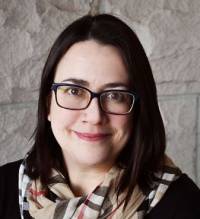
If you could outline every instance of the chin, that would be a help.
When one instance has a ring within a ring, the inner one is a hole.
[[[77,159],[79,163],[85,166],[102,166],[106,165],[111,161],[110,156],[94,156],[94,154],[90,154],[92,155],[88,155],[83,157],[78,157]]]

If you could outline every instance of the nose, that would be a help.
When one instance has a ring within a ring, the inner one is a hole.
[[[97,98],[93,98],[90,103],[88,107],[84,110],[83,111],[83,118],[84,122],[88,122],[92,124],[97,124],[101,123],[103,118],[102,117],[102,113],[103,113],[101,109],[100,110],[100,106]]]

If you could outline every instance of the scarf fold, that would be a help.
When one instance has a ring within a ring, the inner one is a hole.
[[[105,176],[104,181],[94,189],[91,193],[86,196],[80,197],[75,197],[69,186],[65,182],[65,180],[61,173],[53,169],[51,179],[51,184],[48,185],[48,189],[44,189],[39,179],[35,180],[32,180],[25,174],[26,170],[26,158],[22,163],[19,170],[19,200],[21,219],[28,219],[32,218],[37,219],[109,219],[141,219],[155,207],[162,198],[172,182],[180,176],[180,171],[167,156],[166,158],[165,167],[163,172],[155,173],[156,180],[150,191],[146,194],[143,193],[137,185],[131,195],[131,198],[124,212],[123,210],[125,197],[126,193],[119,195],[118,200],[115,190],[117,184],[123,171],[123,170],[116,167],[111,168]]]

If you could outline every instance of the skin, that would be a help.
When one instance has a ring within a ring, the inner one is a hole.
[[[86,194],[98,185],[102,181],[105,174],[114,164],[117,156],[123,148],[129,138],[131,131],[131,115],[113,115],[102,112],[98,104],[97,98],[94,98],[87,109],[81,110],[71,110],[60,108],[56,103],[54,92],[52,95],[48,119],[51,123],[53,133],[62,150],[69,175],[72,189],[76,195]],[[57,67],[54,81],[58,83],[66,81],[66,83],[76,83],[68,79],[78,80],[82,80],[80,85],[84,86],[94,92],[99,92],[103,90],[110,89],[108,83],[120,83],[121,85],[116,85],[115,89],[128,89],[129,81],[128,75],[126,69],[119,52],[115,47],[108,45],[103,45],[93,40],[87,40],[89,41],[79,42],[73,45],[67,52],[60,61]]]

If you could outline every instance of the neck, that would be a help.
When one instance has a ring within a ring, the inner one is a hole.
[[[90,193],[100,184],[104,181],[105,174],[107,173],[112,166],[89,166],[78,165],[70,162],[66,162],[67,169],[69,178],[70,184],[71,189],[75,196],[82,196],[86,195]]]

